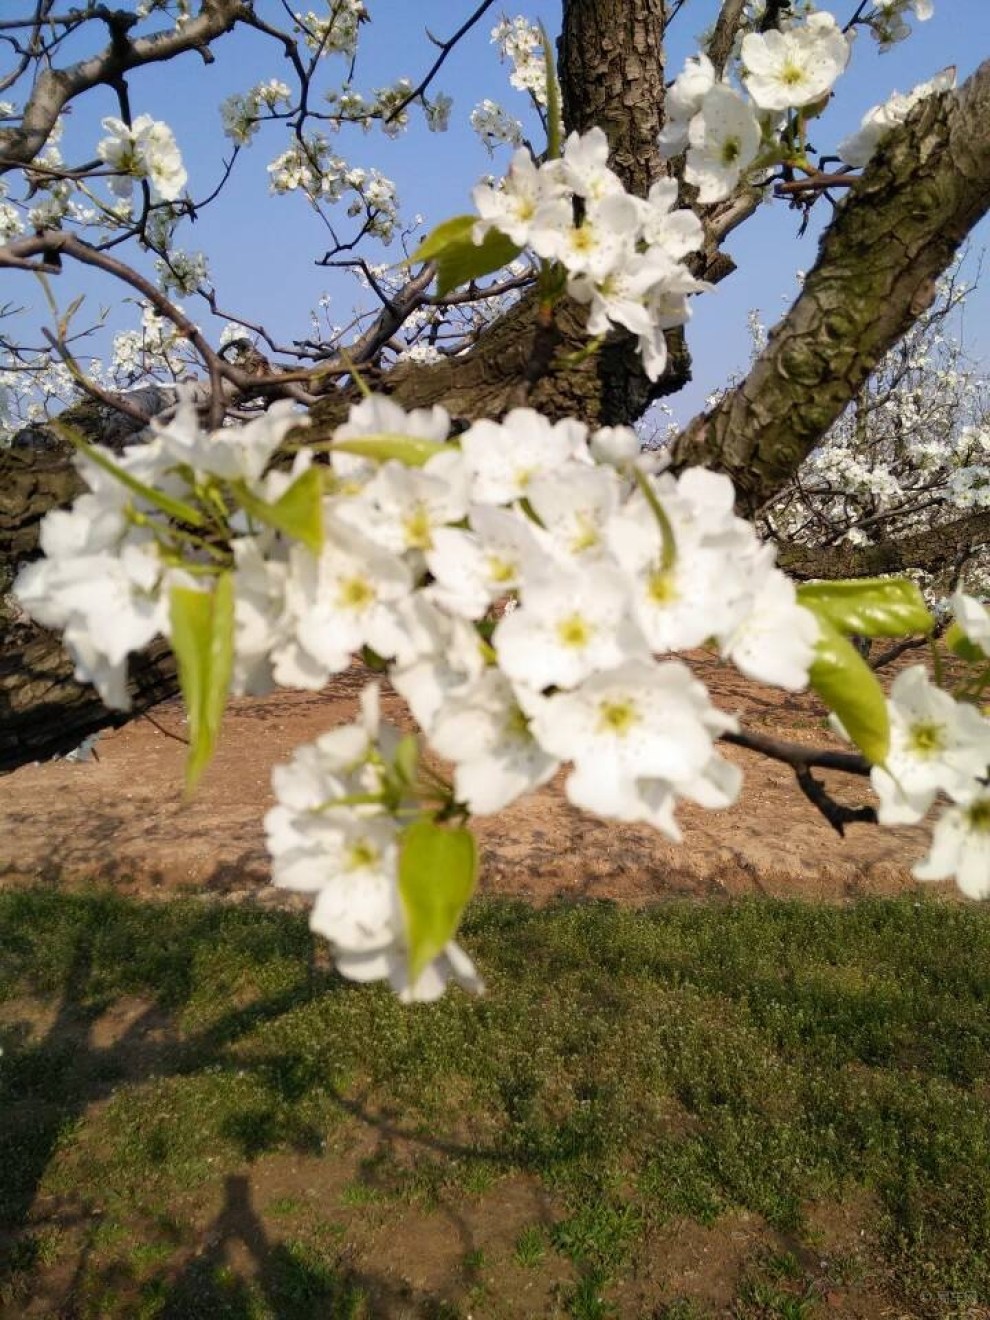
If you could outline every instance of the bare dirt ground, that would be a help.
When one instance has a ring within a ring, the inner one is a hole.
[[[240,699],[231,704],[216,760],[192,802],[182,801],[185,722],[177,700],[99,740],[96,761],[30,765],[0,780],[0,882],[70,885],[97,880],[136,894],[190,892],[269,903],[288,899],[270,888],[262,827],[263,813],[271,803],[270,770],[299,744],[355,717],[358,693],[370,674],[356,666],[322,694],[279,693],[264,699]],[[482,856],[481,891],[544,901],[561,896],[614,900],[639,905],[671,898],[706,898],[752,894],[840,901],[866,894],[894,894],[916,887],[909,866],[925,853],[925,829],[890,830],[854,823],[842,840],[799,793],[790,767],[730,746],[725,753],[745,769],[745,788],[737,805],[716,813],[685,805],[678,810],[685,841],[677,846],[647,827],[628,827],[582,815],[564,797],[562,776],[501,814],[476,821]],[[758,686],[703,655],[692,660],[720,707],[739,715],[747,727],[808,744],[835,744],[824,725],[824,711],[812,694],[791,695]],[[856,806],[871,800],[867,783],[844,776],[824,776],[840,800]],[[403,703],[386,687],[383,704],[385,717],[405,723]]]

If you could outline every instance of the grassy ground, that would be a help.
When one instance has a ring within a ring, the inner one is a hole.
[[[605,906],[531,908],[490,901],[473,911],[464,939],[490,980],[485,1000],[454,993],[438,1005],[404,1009],[385,991],[345,985],[320,963],[302,918],[277,913],[34,892],[0,894],[0,1308],[12,1315],[275,1317],[639,1316],[672,1319],[839,1316],[990,1316],[990,910],[932,903],[866,902],[848,909],[754,902],[731,906],[672,906],[641,914]]]

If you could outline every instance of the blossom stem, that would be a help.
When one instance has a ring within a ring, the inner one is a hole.
[[[672,526],[668,517],[651,486],[646,475],[637,468],[634,468],[635,479],[657,521],[661,533],[662,545],[661,568],[663,572],[669,572],[675,567],[677,558],[676,542]]]

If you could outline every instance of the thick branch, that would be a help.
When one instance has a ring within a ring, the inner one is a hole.
[[[664,31],[666,0],[626,0],[621,5],[612,0],[569,0],[564,4],[559,60],[564,122],[568,131],[585,132],[596,125],[604,130],[610,145],[610,163],[629,191],[645,197],[651,185],[664,173],[657,142],[664,119],[664,55],[662,35]]]
[[[784,485],[857,393],[873,369],[933,301],[936,280],[948,266],[962,241],[990,206],[990,61],[984,63],[959,91],[927,99],[890,140],[854,188],[823,237],[818,260],[794,306],[773,333],[747,378],[710,413],[697,417],[683,432],[672,451],[675,469],[706,462],[733,477],[743,511],[753,512]]]
[[[958,563],[961,558],[990,543],[990,510],[983,509],[968,514],[951,522],[910,535],[868,546],[843,545],[826,549],[813,549],[802,546],[783,546],[777,555],[781,567],[794,577],[836,580],[898,573],[913,569],[935,572]]]

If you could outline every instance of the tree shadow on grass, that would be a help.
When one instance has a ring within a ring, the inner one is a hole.
[[[233,919],[256,928],[299,962],[298,973],[285,988],[223,1012],[202,1030],[180,1034],[175,1018],[197,991],[197,962],[218,946],[225,917],[216,909],[203,909],[170,930],[164,908],[149,915],[164,952],[161,967],[150,963],[128,978],[108,974],[108,957],[127,960],[127,940],[112,923],[126,924],[128,907],[119,901],[64,899],[63,904],[91,902],[84,919],[59,924],[49,916],[50,926],[33,922],[30,907],[0,937],[0,985],[21,985],[46,939],[55,951],[37,981],[40,993],[7,1000],[0,1030],[6,1052],[0,1061],[0,1303],[43,1285],[59,1315],[63,1300],[84,1298],[109,1315],[120,1300],[144,1298],[158,1315],[248,1317],[268,1313],[279,1317],[410,1314],[410,1289],[386,1273],[362,1273],[341,1262],[333,1249],[320,1253],[299,1242],[271,1242],[251,1201],[251,1183],[243,1173],[226,1173],[222,1208],[205,1231],[197,1228],[191,1242],[202,1247],[175,1275],[175,1264],[140,1263],[137,1253],[108,1251],[100,1227],[115,1227],[102,1202],[111,1188],[85,1186],[55,1197],[39,1198],[50,1162],[75,1124],[123,1085],[218,1073],[261,1082],[242,1103],[238,1098],[218,1129],[246,1162],[285,1148],[311,1156],[320,1151],[324,1135],[295,1112],[316,1088],[336,1111],[374,1134],[379,1151],[398,1143],[429,1149],[442,1158],[483,1160],[502,1170],[518,1164],[506,1150],[433,1137],[328,1084],[325,1072],[288,1048],[236,1056],[230,1047],[314,998],[343,990],[339,977],[315,966],[304,924],[290,916],[237,911]],[[460,1194],[435,1207],[446,1222],[438,1229],[465,1259],[476,1249],[471,1228],[459,1209]],[[138,1248],[181,1261],[188,1256],[191,1235],[155,1230]],[[72,1241],[73,1257],[50,1271],[36,1244],[48,1228]],[[442,1299],[418,1295],[417,1315],[450,1315]],[[157,1134],[142,1132],[142,1155],[154,1165]],[[150,937],[147,912],[136,927],[143,951]],[[169,1119],[163,1118],[161,1159],[167,1158]],[[471,1283],[455,1270],[451,1289]],[[48,1009],[46,995],[57,987],[59,999]],[[165,1003],[148,1002],[157,990]],[[308,967],[299,953],[310,948]]]
[[[17,1241],[28,1220],[43,1178],[58,1142],[93,1104],[107,1100],[122,1083],[152,1078],[188,1075],[215,1066],[230,1066],[226,1054],[231,1044],[266,1021],[274,1020],[311,996],[316,989],[313,975],[288,989],[229,1012],[201,1032],[181,1037],[171,1016],[190,998],[193,986],[193,964],[211,933],[211,918],[205,913],[201,929],[188,932],[184,958],[173,957],[169,969],[169,1010],[143,999],[130,999],[118,990],[100,993],[101,974],[94,964],[94,945],[100,934],[91,922],[76,931],[60,979],[60,995],[53,1013],[38,1012],[34,1000],[25,1001],[29,1015],[0,1027],[5,1052],[0,1069],[0,1282],[24,1258]],[[133,1011],[114,1015],[123,1000]]]

